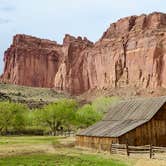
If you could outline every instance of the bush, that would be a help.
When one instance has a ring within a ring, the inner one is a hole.
[[[70,126],[74,124],[75,120],[75,115],[77,107],[77,103],[73,100],[72,100],[62,99],[64,100],[60,100],[55,103],[52,103],[46,106],[42,109],[40,109],[36,110],[35,115],[36,113],[36,120],[40,123],[39,125],[45,126],[49,127],[52,132],[55,136],[55,132],[60,130],[64,130],[64,128],[68,128],[69,131],[70,127]]]
[[[0,102],[0,132],[4,132],[4,130],[7,134],[9,128],[14,130],[18,130],[18,131],[24,128],[26,124],[26,116],[25,116],[27,111],[28,111],[27,107],[21,104],[10,102]]]
[[[40,135],[52,133],[54,134],[58,131],[69,131],[74,130],[79,127],[84,128],[92,125],[102,119],[104,113],[108,111],[110,107],[116,104],[120,100],[116,97],[100,97],[93,101],[91,105],[87,104],[78,109],[78,105],[76,101],[67,99],[63,99],[59,100],[55,103],[49,104],[42,108],[30,110],[25,105],[17,103],[10,102],[8,101],[4,102],[0,102],[0,133],[5,135],[6,134],[14,135],[18,134],[33,135]]]
[[[12,129],[8,129],[8,130],[6,133],[5,131],[1,132],[1,135],[37,135],[35,136],[40,135],[46,135],[45,130],[46,129],[34,128],[27,128],[23,129],[17,130]],[[49,134],[48,132],[47,134]]]
[[[120,100],[120,98],[118,97],[100,97],[96,99],[92,102],[92,105],[93,109],[97,111],[98,112],[104,113],[108,112],[111,107],[117,104]]]
[[[92,106],[93,105],[87,104],[85,105],[78,110],[76,114],[76,118],[79,126],[82,127],[87,127],[95,123],[100,120],[101,120],[102,116],[102,114],[101,113],[96,111]]]

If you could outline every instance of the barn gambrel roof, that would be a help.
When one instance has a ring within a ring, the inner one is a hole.
[[[142,125],[151,120],[154,116],[166,102],[166,95],[162,97],[134,99],[133,99],[121,102],[112,108],[110,110],[106,115],[103,120],[93,125],[77,134],[79,136],[85,136],[106,137],[117,137],[121,136],[134,129]]]

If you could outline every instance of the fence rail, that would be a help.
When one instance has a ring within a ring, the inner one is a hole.
[[[154,158],[152,157],[157,153],[166,153],[166,147],[158,147],[150,145],[140,146],[129,146],[126,144],[112,144],[110,149],[111,151],[111,153],[116,153],[123,152],[124,155],[124,153],[127,154],[129,157],[131,153],[132,154],[149,154],[150,158]]]
[[[154,152],[158,153],[156,152],[163,153],[165,152],[166,154],[166,147],[159,147],[153,146],[153,152]]]
[[[129,155],[134,154],[145,154],[149,155],[150,158],[152,158],[156,155],[154,154],[165,153],[166,153],[166,147],[159,147],[150,145],[140,146],[130,146],[127,144],[116,144],[112,143],[112,144],[97,142],[82,141],[76,141],[76,146],[90,148],[95,149],[99,151],[108,151],[112,154],[119,154],[131,156]]]
[[[127,150],[126,152],[126,145],[124,144],[112,144],[110,150],[111,153],[126,154]]]
[[[67,137],[74,136],[75,136],[75,132],[73,131],[56,131],[56,132],[51,134],[51,135],[60,136],[67,136],[65,137],[69,136]]]

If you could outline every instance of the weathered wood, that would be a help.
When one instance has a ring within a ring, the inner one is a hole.
[[[133,145],[138,146],[148,144],[152,144],[156,146],[166,146],[166,113],[165,104],[164,106],[160,108],[160,109],[154,117],[148,122],[138,127],[123,135],[119,137],[119,143],[121,144],[126,143],[126,139],[128,139],[128,141],[129,145]]]
[[[129,146],[130,148],[134,148],[141,149],[141,148],[145,149],[145,148],[149,149],[150,147],[150,145],[145,145],[143,146]]]
[[[152,152],[155,154],[156,153],[166,153],[166,147],[159,147],[153,146],[152,148]]]
[[[129,156],[130,155],[129,151],[128,142],[126,144],[126,148],[127,156]]]
[[[105,117],[103,121],[101,121],[85,130],[77,134],[80,135],[84,136],[104,137],[108,136],[109,137],[119,137],[124,134],[125,134],[133,129],[138,127],[150,121],[154,115],[155,117],[156,113],[158,113],[162,105],[164,105],[165,101],[166,101],[166,97],[158,97],[160,98],[141,99],[125,101],[120,103],[109,111],[107,115]],[[141,129],[137,132],[141,134]],[[139,140],[140,139],[136,140],[139,141]],[[148,130],[148,125],[147,128]]]
[[[149,154],[149,151],[137,151],[131,150],[133,151],[129,151],[129,154],[133,153],[137,154],[141,153],[139,154]]]
[[[166,97],[159,97],[161,98],[156,98],[144,100],[145,99],[135,100],[129,101],[120,103],[120,104],[108,113],[104,120],[90,127],[79,135],[78,136],[85,138],[86,136],[86,141],[90,141],[95,144],[89,146],[94,146],[99,148],[98,141],[101,140],[101,144],[109,144],[107,148],[103,146],[104,149],[110,150],[110,145],[113,140],[121,144],[126,144],[126,140],[128,140],[128,145],[138,146],[150,144],[157,146],[166,146],[166,107],[165,100],[166,102]],[[84,145],[87,143],[81,143]]]
[[[112,144],[112,148],[115,148],[113,147],[118,148],[126,148],[126,145],[124,144]]]
[[[150,160],[152,158],[153,154],[152,145],[150,145]]]
[[[159,147],[153,146],[153,149],[157,149],[156,150],[158,149],[161,150],[159,149],[166,150],[166,147]]]

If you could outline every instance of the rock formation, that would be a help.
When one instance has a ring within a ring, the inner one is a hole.
[[[99,41],[94,44],[85,38],[83,40],[81,37],[75,38],[69,35],[66,35],[62,45],[59,45],[53,42],[23,35],[15,35],[13,44],[5,53],[5,66],[4,73],[2,76],[2,81],[23,85],[46,87],[52,87],[75,94],[79,94],[92,89],[110,89],[122,87],[132,87],[156,89],[160,87],[166,88],[166,77],[165,79],[166,70],[166,14],[160,13],[153,13],[149,15],[133,16],[121,19],[110,25]]]
[[[33,37],[25,35],[16,35],[13,40],[13,43],[10,48],[6,51],[4,56],[5,66],[3,75],[1,80],[4,82],[16,84],[20,85],[24,85],[38,87],[53,87],[54,85],[54,80],[55,76],[60,64],[61,59],[63,54],[61,46],[54,42],[47,40],[42,40],[35,37]]]

